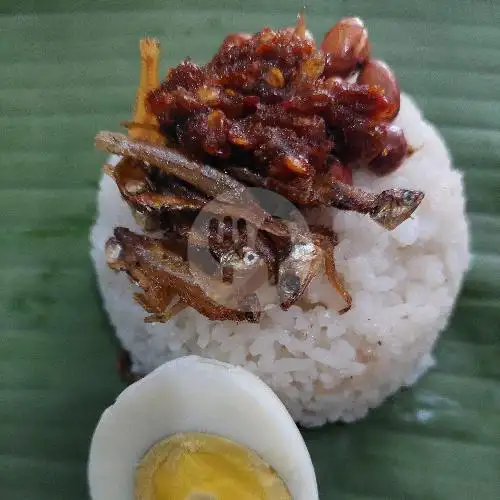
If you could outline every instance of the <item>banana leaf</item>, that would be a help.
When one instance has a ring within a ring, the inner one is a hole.
[[[286,0],[229,1],[225,0],[44,0],[2,0],[0,7],[0,163],[0,498],[6,500],[87,499],[86,461],[91,434],[101,412],[123,387],[114,368],[117,346],[101,306],[89,257],[88,233],[94,214],[101,156],[93,150],[93,136],[97,130],[112,128],[129,117],[138,74],[137,41],[146,34],[160,38],[163,48],[163,70],[188,55],[205,62],[228,31],[255,31],[263,25],[280,26],[292,24],[303,3]],[[417,2],[353,0],[349,2],[309,1],[306,18],[313,33],[322,34],[342,15],[360,15],[367,22],[377,55],[392,64],[404,90],[412,95],[448,141],[456,166],[465,172],[474,259],[452,320],[437,347],[437,367],[412,389],[401,392],[357,425],[332,425],[303,432],[317,471],[321,500],[426,499],[500,499],[500,123],[500,5],[488,1],[422,0]]]

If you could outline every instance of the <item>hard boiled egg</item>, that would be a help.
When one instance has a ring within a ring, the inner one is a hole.
[[[246,370],[224,363],[196,356],[187,356],[166,363],[136,383],[128,387],[102,415],[92,439],[88,468],[90,492],[92,500],[318,500],[318,493],[314,469],[302,436],[282,403],[266,384]]]

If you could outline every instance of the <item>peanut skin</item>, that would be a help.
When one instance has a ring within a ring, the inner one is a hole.
[[[370,44],[367,31],[362,20],[356,17],[351,17],[342,19],[327,32],[321,45],[321,50],[327,54],[327,62],[324,74],[325,77],[335,76],[346,77],[360,65],[367,61],[370,55]]]
[[[408,145],[403,130],[399,127],[395,125],[389,125],[386,130],[386,144],[382,152],[377,157],[372,160],[368,166],[370,170],[380,176],[386,175],[395,171],[402,163],[406,157],[408,152]]]
[[[400,89],[396,78],[390,67],[383,61],[375,59],[371,59],[362,69],[359,74],[356,82],[364,85],[377,86],[381,87],[384,91],[385,96],[393,106],[394,110],[392,115],[387,118],[391,120],[397,116],[400,108]]]

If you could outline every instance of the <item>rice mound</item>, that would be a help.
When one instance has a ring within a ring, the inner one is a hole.
[[[98,198],[98,216],[91,233],[92,254],[105,307],[122,346],[131,353],[134,371],[146,374],[167,360],[190,353],[240,365],[261,377],[281,398],[296,421],[306,426],[315,426],[339,420],[349,422],[360,418],[401,387],[412,385],[433,365],[432,350],[439,333],[446,325],[469,263],[469,237],[461,173],[453,169],[447,149],[435,128],[424,120],[415,104],[408,96],[402,95],[401,110],[395,122],[404,129],[408,142],[418,150],[393,174],[379,178],[365,171],[353,173],[355,185],[375,191],[396,186],[423,190],[426,195],[413,217],[390,233],[367,217],[354,213],[330,209],[326,213],[340,239],[335,252],[336,265],[353,297],[353,308],[341,317],[336,313],[344,304],[323,275],[315,279],[308,289],[309,302],[323,304],[306,311],[294,305],[287,313],[276,306],[266,306],[260,324],[211,321],[189,307],[166,324],[144,324],[145,311],[133,301],[134,286],[125,274],[112,272],[105,263],[104,244],[117,225],[140,231],[112,179],[103,175]]]

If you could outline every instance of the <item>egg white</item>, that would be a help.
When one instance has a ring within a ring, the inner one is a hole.
[[[88,467],[90,493],[93,500],[133,500],[135,468],[146,452],[158,441],[168,436],[182,432],[202,432],[220,435],[250,448],[275,469],[288,488],[293,500],[318,500],[318,492],[314,469],[307,448],[299,431],[285,407],[268,386],[257,377],[244,369],[213,360],[196,356],[187,356],[166,363],[122,392],[114,404],[103,413],[92,439]]]

